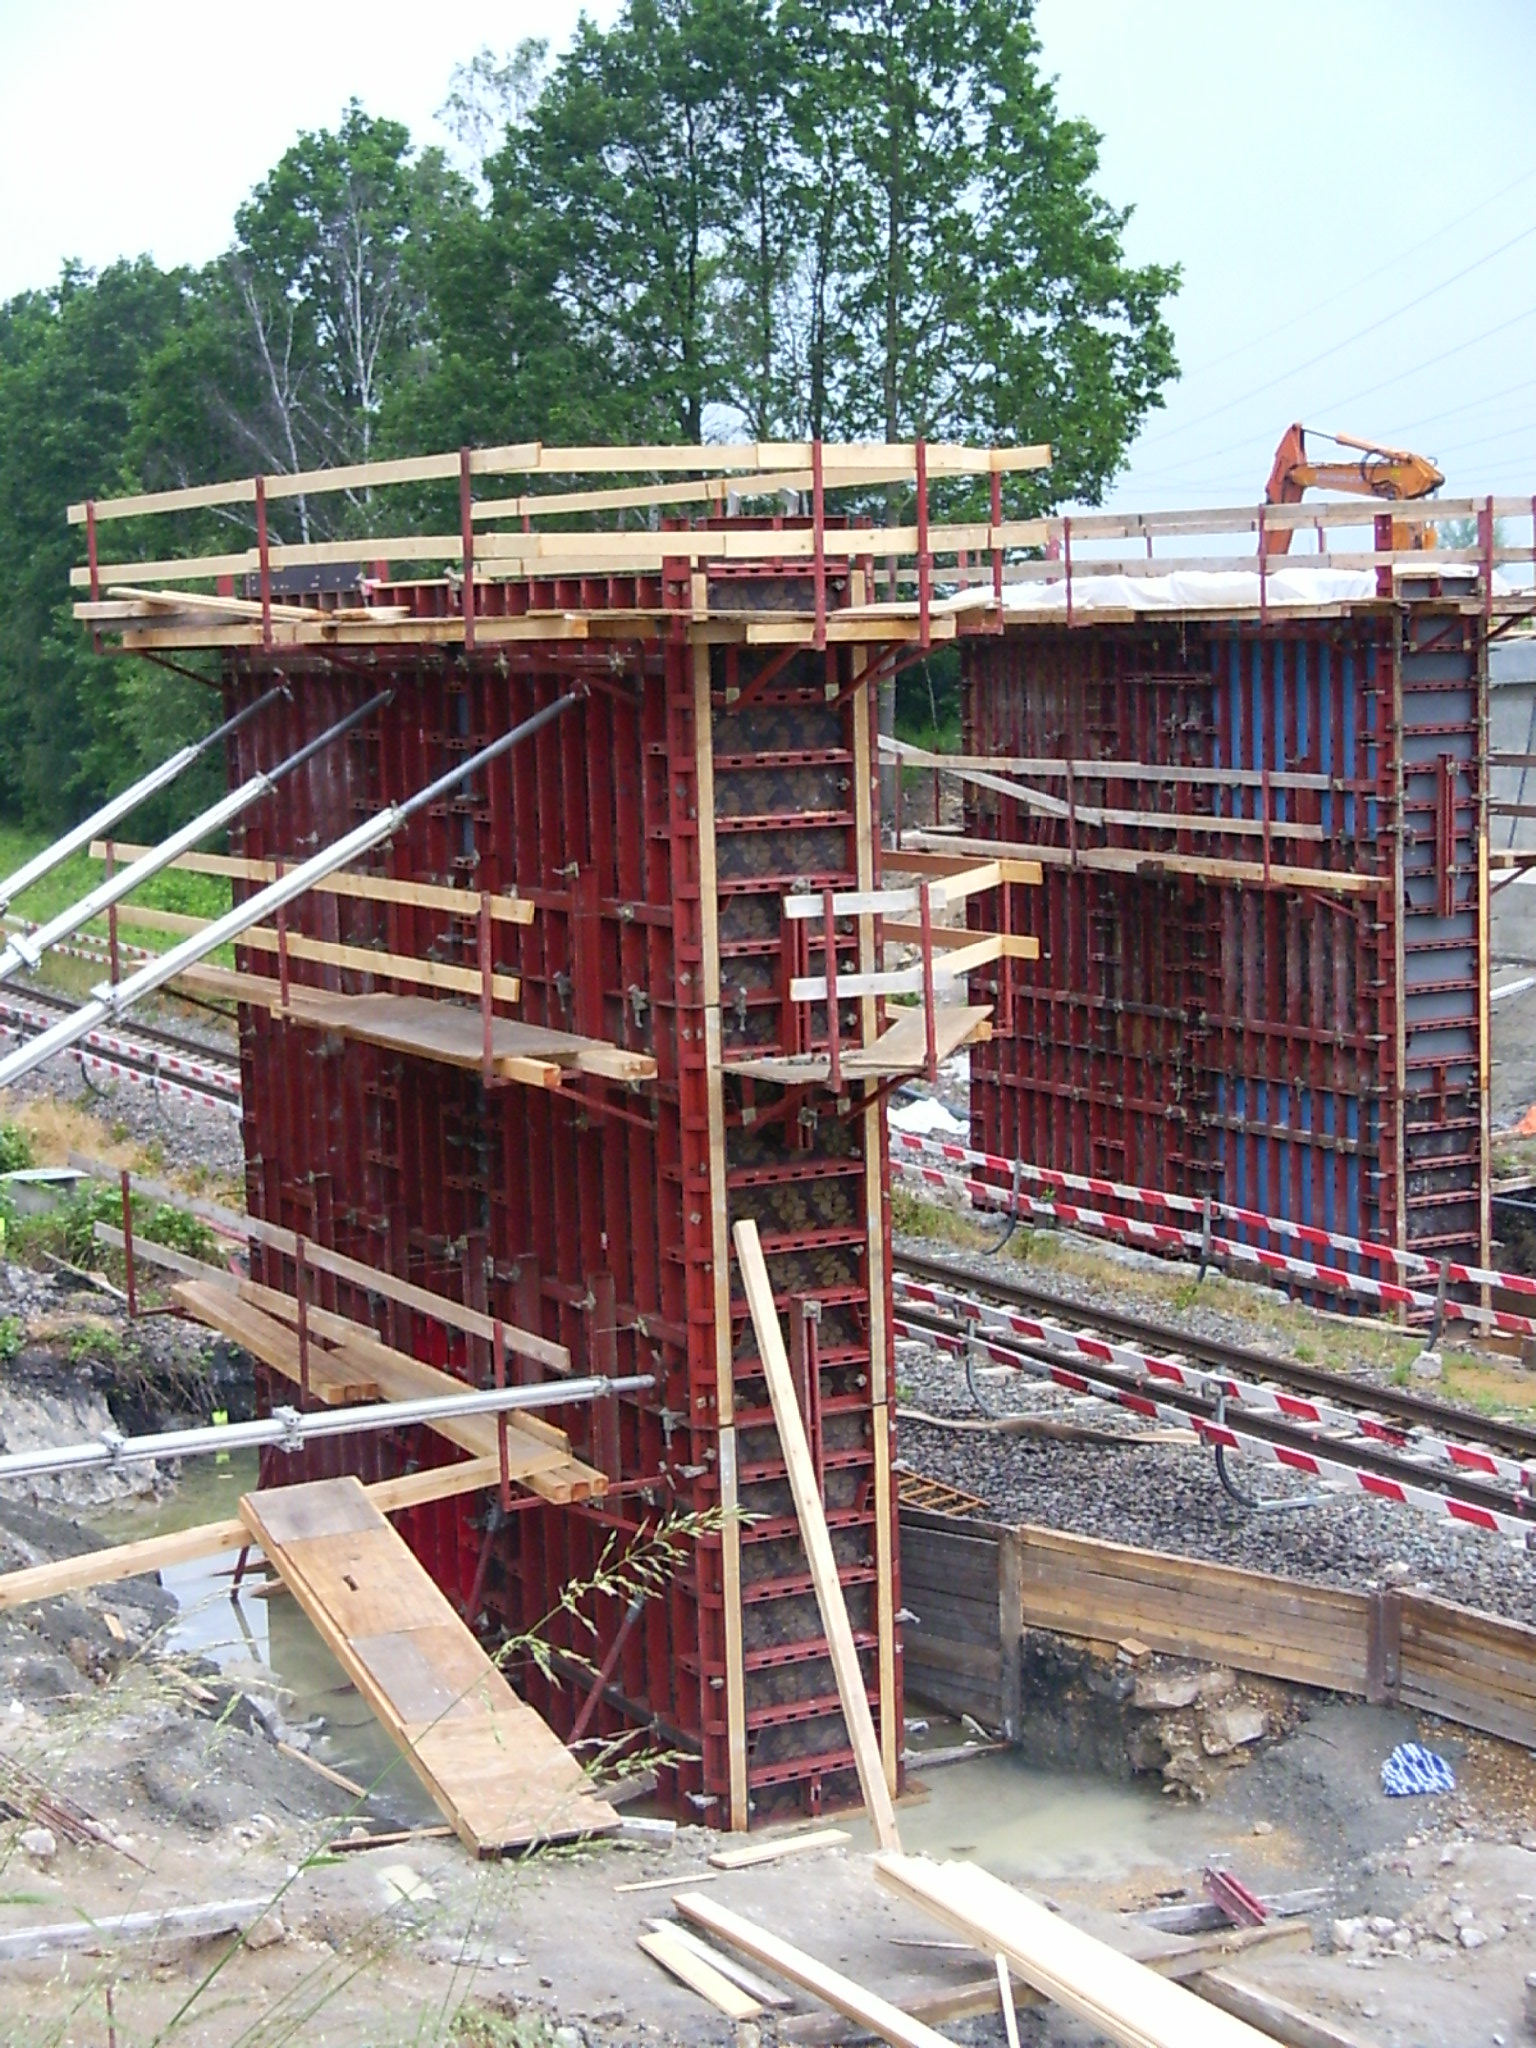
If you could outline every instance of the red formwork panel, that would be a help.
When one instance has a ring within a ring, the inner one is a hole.
[[[515,1015],[655,1055],[655,1083],[483,1088],[479,1074],[345,1040],[246,1004],[240,1018],[248,1197],[252,1213],[566,1344],[576,1371],[655,1374],[655,1390],[618,1408],[552,1410],[579,1455],[609,1473],[609,1495],[576,1507],[454,1499],[405,1517],[407,1539],[475,1620],[503,1639],[538,1630],[554,1658],[514,1657],[514,1673],[558,1730],[569,1730],[590,1683],[577,1659],[600,1662],[624,1622],[625,1600],[595,1591],[566,1611],[565,1588],[593,1580],[608,1549],[668,1512],[706,1512],[721,1500],[714,1265],[715,1210],[757,1219],[782,1313],[797,1296],[819,1307],[814,1433],[831,1533],[876,1709],[898,1751],[901,1705],[893,1616],[900,1600],[877,1598],[878,1471],[888,1357],[889,1221],[884,1198],[869,1203],[863,1114],[825,1093],[724,1079],[724,1152],[711,1155],[702,927],[707,907],[718,919],[723,1053],[792,1050],[779,899],[799,883],[857,886],[859,849],[853,775],[870,692],[854,685],[848,649],[794,655],[731,644],[709,652],[716,886],[713,907],[702,898],[693,647],[681,632],[670,640],[443,650],[350,650],[344,662],[283,656],[289,696],[230,743],[232,782],[279,757],[386,684],[395,694],[383,713],[294,776],[235,833],[236,852],[293,861],[426,782],[576,685],[587,700],[427,813],[372,858],[373,871],[399,879],[518,892],[537,906],[529,926],[495,925],[494,968],[522,980]],[[857,1796],[853,1762],[742,1292],[733,1272],[730,1313],[741,1524],[741,1718],[751,1813],[820,1809]],[[722,1535],[711,1533],[625,1636],[591,1730],[660,1744],[671,1756],[665,1786],[719,1822],[729,1802],[731,1671]],[[474,918],[317,892],[289,912],[290,932],[477,967]],[[317,1273],[315,1296],[467,1379],[489,1380],[488,1348]],[[332,1442],[267,1464],[273,1484],[345,1469],[373,1476],[444,1454],[419,1433]],[[233,710],[271,686],[273,656],[228,652],[224,685]],[[348,995],[393,987],[392,982],[291,959],[292,979]],[[624,602],[604,590],[498,586],[498,604]],[[292,1262],[256,1251],[265,1279],[292,1288]],[[401,586],[391,598],[430,610],[438,588]],[[238,966],[271,976],[271,956],[247,951]]]
[[[968,752],[1074,763],[1072,775],[1029,775],[1071,813],[1054,816],[982,787],[967,793],[967,834],[1055,851],[1040,888],[1011,891],[1010,928],[1039,936],[1039,963],[1013,963],[995,1037],[972,1052],[972,1112],[978,1144],[1040,1165],[1219,1199],[1366,1238],[1486,1259],[1486,914],[1479,860],[1486,650],[1482,615],[1465,607],[1377,603],[1341,615],[1033,623],[965,643],[963,697]],[[1337,894],[1275,878],[1269,864],[1352,871],[1376,881],[1366,893]],[[1075,847],[1134,851],[1117,872],[1072,861]],[[1246,863],[1241,878],[1179,871],[1179,856]],[[1266,774],[1324,779],[1326,787],[1266,786]],[[1143,814],[1141,823],[1089,821],[1093,810]],[[1181,828],[1180,816],[1228,822],[1235,830]],[[997,917],[989,898],[976,898],[973,923]],[[1165,767],[1199,771],[1175,782],[1156,775]]]

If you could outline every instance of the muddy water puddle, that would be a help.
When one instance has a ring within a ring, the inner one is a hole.
[[[289,1739],[374,1794],[361,1810],[371,1822],[383,1815],[400,1825],[427,1824],[440,1818],[430,1798],[294,1599],[283,1591],[265,1598],[262,1589],[279,1583],[258,1558],[243,1586],[232,1596],[237,1550],[163,1568],[160,1580],[179,1610],[163,1641],[169,1651],[209,1659],[233,1681],[277,1705]],[[236,1516],[240,1496],[257,1485],[257,1453],[232,1453],[223,1464],[210,1459],[189,1460],[176,1490],[162,1501],[101,1509],[81,1517],[109,1543],[129,1542]]]
[[[909,1762],[909,1774],[927,1790],[927,1798],[903,1805],[899,1822],[904,1849],[938,1858],[968,1858],[1008,1882],[1096,1882],[1121,1877],[1137,1869],[1178,1863],[1183,1845],[1181,1821],[1157,1791],[1091,1774],[1037,1768],[1022,1762],[1014,1751],[1000,1751],[924,1771],[920,1749]],[[934,1722],[929,1739],[935,1747],[964,1739],[963,1731]]]

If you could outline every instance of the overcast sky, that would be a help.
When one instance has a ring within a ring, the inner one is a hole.
[[[1244,0],[1040,0],[1038,27],[1063,112],[1089,118],[1104,134],[1100,188],[1113,203],[1136,205],[1127,240],[1133,257],[1181,262],[1186,284],[1172,311],[1184,377],[1139,440],[1115,501],[1144,507],[1252,502],[1260,495],[1276,440],[1291,419],[1421,449],[1441,461],[1453,493],[1536,491],[1536,161],[1529,110],[1536,69],[1536,6],[1523,0],[1293,0],[1265,9]],[[563,40],[579,12],[574,0],[423,11],[418,0],[370,0],[368,7],[270,0],[260,13],[172,0],[0,0],[0,297],[52,282],[67,257],[95,266],[145,250],[164,264],[205,261],[226,243],[234,208],[300,128],[330,124],[351,95],[432,141],[453,65],[484,42],[503,50],[528,33]],[[610,20],[617,0],[589,0],[588,13]]]

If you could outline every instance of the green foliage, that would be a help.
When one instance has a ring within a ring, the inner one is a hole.
[[[124,1224],[120,1189],[94,1182],[80,1191],[54,1213],[62,1232],[65,1256],[75,1265],[92,1265],[100,1252],[93,1231],[99,1221],[121,1231]],[[131,1205],[134,1236],[167,1246],[209,1263],[217,1259],[217,1239],[202,1221],[167,1203],[147,1206],[136,1198]]]
[[[10,1364],[19,1354],[26,1343],[26,1327],[20,1318],[8,1316],[0,1319],[0,1364]]]
[[[236,214],[229,249],[198,272],[127,260],[0,305],[0,813],[55,829],[216,720],[218,697],[202,682],[130,659],[102,661],[70,614],[68,573],[84,552],[62,509],[86,497],[479,442],[858,437],[1052,442],[1055,468],[1005,479],[1009,513],[1100,497],[1176,367],[1163,309],[1178,283],[1176,268],[1128,263],[1122,245],[1128,213],[1099,194],[1098,134],[1058,112],[1026,0],[628,0],[606,30],[585,17],[559,60],[527,41],[503,59],[486,50],[457,69],[443,118],[475,165],[473,177],[352,101],[333,128],[299,134]],[[105,527],[116,558],[249,545],[251,509],[229,507]],[[379,516],[365,491],[274,501],[277,541],[363,533]],[[953,731],[953,667],[938,659],[902,685],[904,727]],[[213,755],[135,820],[136,837],[165,829],[211,799],[223,767]],[[449,493],[426,488],[389,508],[399,531],[457,516]],[[935,486],[936,514],[976,511],[977,486]]]
[[[34,1163],[32,1143],[27,1133],[21,1127],[7,1123],[0,1123],[0,1174],[29,1169]]]

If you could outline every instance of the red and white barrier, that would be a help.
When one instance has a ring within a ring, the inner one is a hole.
[[[945,1168],[918,1164],[893,1152],[892,1165],[897,1171],[940,1188],[958,1187],[983,1206],[1064,1224],[1165,1251],[1182,1250],[1257,1268],[1260,1272],[1355,1295],[1387,1307],[1401,1307],[1433,1313],[1442,1306],[1445,1315],[1513,1335],[1536,1335],[1536,1318],[1447,1298],[1440,1304],[1437,1295],[1248,1244],[1218,1234],[1123,1216],[1058,1201],[1043,1200]]]
[[[240,1116],[240,1077],[233,1069],[171,1053],[111,1032],[89,1032],[81,1044],[68,1050],[81,1066],[114,1079],[149,1088],[156,1096]],[[0,998],[0,1036],[22,1040],[32,1034],[24,1025],[42,1029],[57,1021],[57,1013],[8,997]],[[216,1095],[197,1082],[228,1090]]]
[[[1154,1393],[1143,1393],[1093,1378],[1090,1367],[1080,1372],[1068,1365],[1027,1359],[978,1333],[960,1337],[934,1331],[903,1318],[898,1307],[892,1321],[896,1333],[959,1355],[977,1352],[996,1363],[1047,1380],[1077,1394],[1110,1401],[1146,1419],[1190,1429],[1205,1443],[1322,1480],[1341,1491],[1354,1491],[1416,1508],[1450,1521],[1514,1539],[1524,1545],[1536,1524],[1524,1517],[1465,1501],[1440,1491],[1360,1469],[1316,1453],[1274,1443],[1247,1433],[1228,1419],[1220,1422],[1158,1400]],[[1124,1348],[1086,1337],[1074,1345],[1081,1355],[1119,1363],[1114,1355]],[[1035,1324],[1042,1341],[1073,1345],[1077,1335],[1053,1325]],[[919,1289],[908,1287],[909,1299],[918,1300]]]
[[[1536,1277],[1429,1258],[1422,1254],[1214,1200],[1208,1204],[1211,1217],[1307,1245],[1390,1266],[1419,1278],[1437,1281],[1443,1264],[1448,1284],[1498,1288],[1536,1297]],[[955,1142],[891,1129],[891,1147],[942,1158],[1020,1180],[1089,1194],[1097,1199],[1203,1218],[1207,1207],[1202,1199],[1041,1167],[977,1150]]]
[[[1215,1394],[1302,1425],[1352,1433],[1367,1441],[1417,1457],[1437,1457],[1450,1468],[1498,1480],[1518,1490],[1536,1492],[1536,1466],[1418,1428],[1409,1428],[1368,1413],[1239,1378],[1227,1372],[1182,1362],[1020,1312],[897,1273],[892,1283],[897,1300],[925,1305],[968,1322],[1053,1346],[1207,1396]]]

